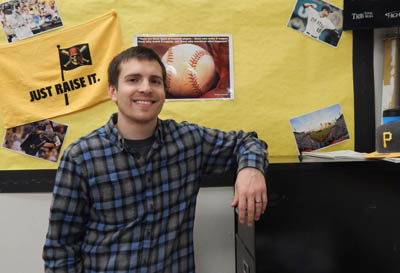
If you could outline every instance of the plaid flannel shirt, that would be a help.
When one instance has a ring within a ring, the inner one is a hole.
[[[267,165],[267,148],[266,143],[258,139],[255,132],[224,132],[203,127],[185,122],[179,123],[172,120],[159,120],[155,133],[156,139],[146,157],[129,152],[115,125],[118,115],[114,114],[107,124],[75,142],[66,149],[61,160],[56,176],[49,222],[49,227],[43,251],[46,272],[106,272],[125,273],[130,272],[153,273],[157,272],[184,273],[195,272],[193,240],[193,233],[196,199],[199,188],[200,177],[204,174],[223,173],[235,165],[238,170],[250,166],[265,172]]]

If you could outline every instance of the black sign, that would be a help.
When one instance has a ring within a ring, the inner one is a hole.
[[[355,29],[359,29],[391,27],[400,27],[400,1],[396,0],[344,0],[344,4],[343,15],[344,19],[343,24],[343,29],[346,30]]]

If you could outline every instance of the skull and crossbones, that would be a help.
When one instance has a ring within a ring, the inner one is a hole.
[[[71,47],[68,51],[66,50],[61,50],[61,53],[68,56],[69,58],[68,62],[64,64],[64,67],[66,67],[70,65],[71,63],[76,66],[81,65],[85,64],[83,63],[88,63],[91,61],[87,59],[85,59],[82,55],[82,54],[87,48],[87,46],[85,45],[80,48],[76,47]]]

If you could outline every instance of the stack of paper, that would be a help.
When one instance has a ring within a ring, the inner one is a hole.
[[[357,152],[350,150],[340,150],[342,151],[324,152],[303,152],[302,155],[305,156],[318,157],[322,158],[335,159],[350,159],[365,160],[364,156],[368,153],[363,153]]]
[[[400,163],[400,158],[384,158],[383,160],[395,163]]]

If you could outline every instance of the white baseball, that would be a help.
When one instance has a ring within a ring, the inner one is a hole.
[[[215,82],[216,76],[215,63],[210,53],[201,47],[193,44],[181,44],[169,48],[162,58],[163,63],[166,67],[167,73],[167,91],[174,96],[179,97],[199,97],[208,91]]]

